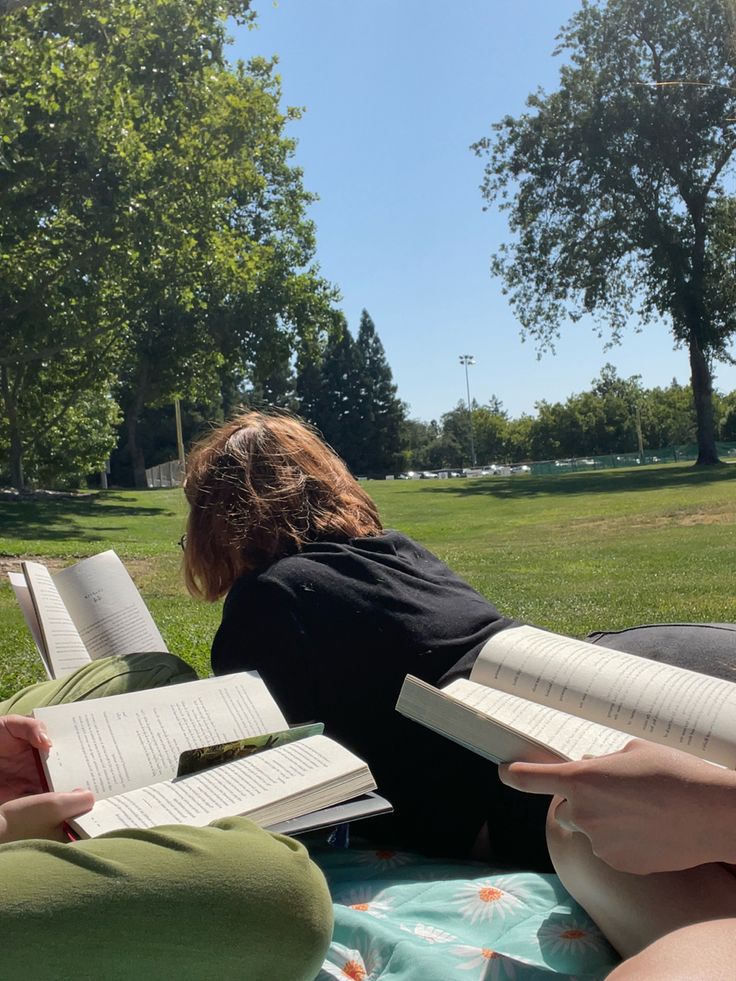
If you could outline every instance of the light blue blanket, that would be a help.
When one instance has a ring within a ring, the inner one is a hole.
[[[327,876],[335,903],[335,929],[333,941],[318,981],[455,981],[530,981],[554,976],[598,981],[606,976],[618,959],[594,924],[566,892],[554,875],[503,871],[491,872],[481,864],[429,859],[416,855],[388,850],[311,848],[311,853]]]

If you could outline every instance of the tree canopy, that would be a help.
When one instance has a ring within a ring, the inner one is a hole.
[[[325,325],[335,293],[312,264],[316,235],[305,211],[311,199],[292,160],[294,144],[284,128],[299,113],[283,109],[274,63],[258,59],[233,66],[227,62],[225,20],[250,21],[249,0],[83,0],[62,0],[15,10],[0,19],[0,440],[8,444],[13,482],[22,487],[24,457],[36,477],[42,436],[54,427],[63,445],[74,443],[82,404],[119,402],[124,412],[129,453],[141,483],[143,463],[134,434],[142,409],[177,396],[214,398],[225,361],[242,376],[302,344],[309,346]],[[97,441],[86,441],[86,470],[102,464],[116,438],[117,411],[99,411]]]
[[[560,35],[558,52],[567,56],[556,92],[531,94],[524,115],[504,118],[473,148],[487,159],[482,190],[486,202],[507,210],[513,239],[492,258],[492,272],[501,277],[523,331],[543,349],[552,347],[565,322],[590,314],[618,340],[632,316],[643,324],[661,315],[669,320],[675,342],[688,348],[701,464],[717,462],[711,371],[714,360],[729,358],[729,346],[736,330],[736,201],[732,195],[736,141],[736,62],[733,38],[734,0],[585,0]]]

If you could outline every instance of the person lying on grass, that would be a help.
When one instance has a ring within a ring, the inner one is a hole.
[[[736,773],[682,752],[635,738],[620,752],[593,759],[557,764],[515,763],[499,767],[501,780],[510,787],[532,794],[554,795],[548,814],[547,835],[551,859],[564,886],[594,919],[617,951],[627,960],[609,976],[610,981],[731,981],[736,963]]]
[[[550,869],[544,834],[546,803],[511,792],[499,782],[495,766],[396,713],[394,704],[408,672],[436,685],[448,679],[447,672],[468,669],[490,635],[513,623],[427,549],[399,532],[384,529],[376,505],[338,457],[309,425],[288,414],[250,411],[217,428],[189,453],[184,489],[190,506],[184,552],[184,579],[193,595],[212,601],[226,595],[221,624],[212,645],[212,665],[215,675],[257,669],[292,725],[318,719],[329,734],[367,761],[381,791],[395,806],[392,818],[361,823],[361,833],[380,841],[444,856],[472,854],[482,826],[492,819],[494,858],[530,869]]]
[[[327,732],[367,761],[381,790],[394,804],[394,816],[361,824],[361,832],[384,844],[389,842],[435,854],[480,857],[533,871],[551,868],[544,834],[547,802],[506,789],[492,764],[395,712],[396,700],[407,673],[438,686],[468,674],[482,647],[493,635],[515,623],[423,546],[399,532],[385,529],[375,503],[337,455],[308,424],[290,414],[248,411],[217,427],[190,452],[184,484],[189,510],[183,557],[185,582],[193,595],[212,601],[225,597],[222,620],[211,649],[214,674],[257,669],[292,725],[316,719],[325,723]],[[660,630],[648,627],[623,638],[624,649],[650,656]],[[689,650],[694,637],[670,628],[663,660],[672,659],[674,648]],[[736,631],[707,631],[707,644],[735,644]],[[707,657],[698,670],[709,671]],[[598,635],[604,646],[611,636]]]

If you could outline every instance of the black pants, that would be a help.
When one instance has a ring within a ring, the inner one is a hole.
[[[736,681],[736,624],[707,624],[674,623],[644,625],[611,632],[595,632],[586,638],[589,642],[613,649],[668,663],[680,667],[727,680]]]

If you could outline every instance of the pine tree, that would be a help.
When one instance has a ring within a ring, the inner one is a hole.
[[[342,321],[342,331],[331,336],[327,343],[321,367],[321,391],[314,407],[316,417],[312,420],[321,431],[327,441],[345,460],[353,472],[357,473],[361,461],[356,450],[356,434],[362,430],[362,401],[357,395],[361,382],[360,359],[356,344],[351,335],[343,316]]]
[[[405,415],[405,406],[398,398],[384,350],[369,314],[364,310],[361,317],[358,339],[354,341],[343,315],[339,315],[335,331],[330,336],[320,360],[304,360],[298,366],[296,389],[299,413],[320,430],[329,444],[344,458],[355,475],[366,476],[382,476],[402,469],[401,428]]]
[[[354,452],[359,471],[374,476],[385,475],[401,468],[401,427],[406,414],[406,407],[397,396],[397,389],[381,342],[369,313],[364,308],[362,312],[356,346],[360,371],[360,384],[354,389],[353,398],[358,404],[354,408],[353,416],[356,426],[353,435],[355,447]]]
[[[296,395],[297,411],[300,416],[321,430],[321,424],[320,413],[323,401],[322,354],[319,353],[309,359],[303,358],[297,362],[296,387]]]
[[[295,409],[295,378],[290,359],[290,352],[287,348],[278,354],[255,364],[250,371],[250,385],[246,387],[244,394],[245,401],[253,406]]]

